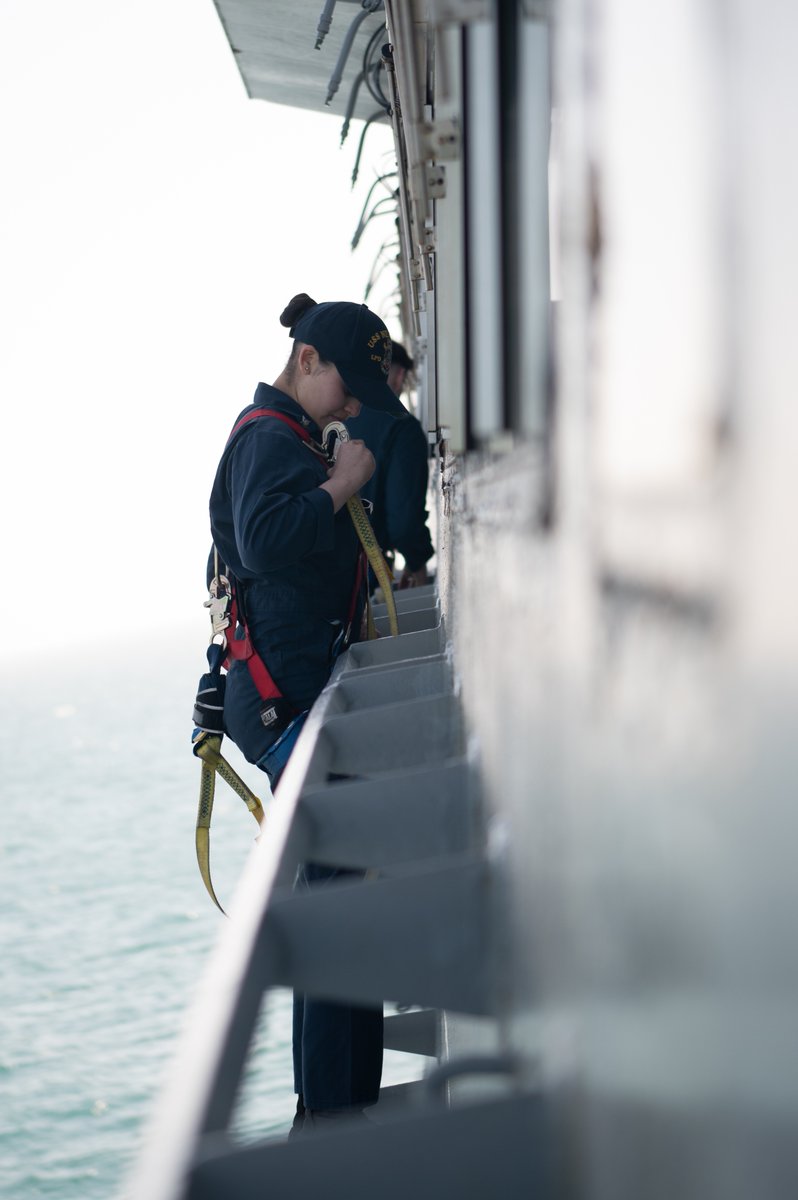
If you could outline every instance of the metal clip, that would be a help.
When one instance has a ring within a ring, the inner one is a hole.
[[[459,123],[456,118],[440,118],[434,121],[430,120],[421,123],[420,130],[424,154],[428,160],[433,160],[437,163],[457,160],[461,152],[461,132]]]
[[[343,423],[339,421],[332,421],[326,425],[322,433],[322,442],[329,459],[333,464],[336,460],[339,445],[343,442],[350,441],[350,436],[349,431]]]
[[[427,189],[430,199],[441,199],[446,197],[446,170],[444,164],[436,164],[435,166],[426,166],[426,173]],[[425,231],[426,235],[426,243],[428,247],[430,243],[430,233],[434,237],[434,231]]]
[[[209,599],[204,602],[204,607],[209,608],[212,627],[212,640],[223,633],[230,626],[230,617],[228,611],[231,599],[231,586],[229,581],[224,575],[214,577],[209,586]]]

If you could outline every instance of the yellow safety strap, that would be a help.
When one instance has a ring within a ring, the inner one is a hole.
[[[374,573],[383,591],[388,612],[390,632],[394,637],[399,633],[396,609],[393,593],[393,581],[360,496],[356,493],[346,501],[346,506],[356,532]],[[350,434],[344,423],[336,420],[325,425],[322,435],[322,441],[326,447],[330,436],[334,431],[337,439],[332,450],[332,462],[336,458],[338,446],[343,442],[350,440]],[[370,605],[367,597],[367,635],[370,640],[378,636]]]
[[[225,913],[213,889],[210,868],[210,827],[215,794],[215,778],[217,772],[244,801],[260,826],[264,821],[264,813],[260,800],[223,757],[220,751],[222,739],[220,735],[201,732],[194,742],[194,752],[202,761],[200,792],[195,839],[197,859],[201,876],[209,895],[220,911]]]
[[[383,591],[387,608],[390,632],[395,637],[399,632],[397,614],[393,590],[393,582],[382,552],[377,542],[370,522],[360,497],[356,494],[347,501],[347,509],[373,571]],[[377,635],[370,603],[367,603],[367,616],[368,638],[373,640]]]

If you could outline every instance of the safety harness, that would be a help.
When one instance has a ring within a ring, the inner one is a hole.
[[[195,728],[192,738],[193,753],[202,760],[199,803],[195,838],[198,866],[207,891],[219,910],[224,912],[215,894],[210,874],[210,829],[217,772],[244,801],[260,826],[265,816],[260,801],[220,753],[224,730],[223,715],[226,674],[233,662],[245,662],[262,703],[259,714],[265,729],[287,726],[297,713],[283,695],[251,640],[246,614],[245,589],[226,568],[220,573],[218,553],[214,545],[214,572],[205,606],[209,609],[212,627],[211,642],[207,654],[209,669],[201,678],[193,714]],[[391,576],[359,495],[347,499],[347,509],[361,544],[342,642],[344,648],[349,643],[359,596],[370,564],[386,598],[391,635],[399,634]],[[253,420],[270,417],[287,424],[326,467],[334,463],[339,444],[349,439],[349,433],[341,422],[331,422],[322,433],[325,446],[319,446],[300,423],[274,409],[259,408],[243,416],[232,429],[226,447],[226,452],[242,428]],[[374,638],[377,634],[366,589],[367,637]]]

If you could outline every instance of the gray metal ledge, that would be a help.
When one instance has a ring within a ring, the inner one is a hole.
[[[473,771],[464,759],[426,768],[402,770],[382,775],[376,788],[373,779],[351,780],[313,786],[302,791],[296,817],[304,837],[304,853],[309,861],[340,867],[379,868],[394,864],[426,860],[474,850],[478,844],[477,806]]]
[[[499,993],[490,935],[493,901],[489,871],[485,861],[466,859],[446,865],[409,869],[402,875],[362,882],[335,882],[274,899],[265,915],[259,940],[262,960],[269,963],[269,976],[264,983],[288,986],[323,999],[371,1003],[392,1000],[483,1016],[497,1011]]]
[[[386,1049],[434,1057],[439,1054],[440,1032],[440,1013],[432,1008],[422,1010],[405,1012],[384,1016],[384,1045]]]
[[[439,600],[435,583],[418,587],[401,590],[394,593],[394,601],[397,612],[425,608],[439,608]],[[372,612],[375,617],[387,615],[387,605],[383,602],[372,604]]]
[[[340,659],[333,677],[345,671],[367,666],[380,665],[439,654],[445,650],[445,633],[442,625],[438,624],[432,628],[426,628],[419,631],[401,633],[399,637],[382,637],[373,641],[355,643]]]
[[[493,1196],[508,1200],[522,1200],[551,1195],[550,1168],[545,1151],[550,1142],[544,1105],[538,1097],[529,1094],[453,1109],[419,1108],[415,1114],[365,1127],[354,1126],[336,1133],[244,1148],[232,1147],[225,1138],[206,1146],[204,1159],[194,1166],[185,1200],[262,1200],[294,1200],[315,1195],[322,1187],[326,1200],[351,1200],[352,1196],[374,1195],[386,1200],[486,1200]],[[486,1152],[486,1146],[502,1147],[500,1158]]]
[[[372,708],[388,703],[409,699],[417,699],[433,695],[452,694],[452,674],[450,662],[442,655],[436,657],[398,662],[384,667],[363,668],[359,671],[340,675],[335,691],[336,711],[350,711],[355,709]]]
[[[385,773],[409,765],[438,765],[444,760],[463,755],[464,742],[459,705],[452,696],[433,696],[415,700],[383,705],[378,708],[330,716],[320,730],[314,756],[314,775],[318,776],[319,762],[327,773],[356,775]]]
[[[403,633],[352,646],[341,658],[309,716],[269,808],[266,827],[230,908],[231,919],[211,961],[168,1088],[153,1121],[149,1146],[131,1192],[132,1200],[197,1200],[201,1197],[305,1195],[305,1170],[316,1182],[327,1168],[309,1142],[242,1151],[226,1140],[264,991],[286,985],[319,997],[364,1003],[395,1001],[426,1009],[388,1019],[386,1042],[428,1057],[436,1054],[439,1009],[477,1016],[496,1013],[503,996],[495,949],[497,889],[484,851],[475,768],[465,755],[465,735],[435,589],[418,589],[397,596]],[[384,1089],[375,1113],[380,1132],[402,1111],[405,1133],[391,1132],[381,1153],[406,1158],[416,1138],[427,1144],[430,1118],[417,1119],[407,1106],[421,1085]],[[304,861],[368,871],[364,879],[329,882],[304,891],[292,890],[297,866]],[[446,1164],[432,1139],[428,1150],[451,1192],[431,1183],[432,1193],[465,1195],[478,1174]],[[447,1114],[439,1112],[441,1136],[459,1138],[475,1114]],[[407,1183],[386,1192],[384,1169],[374,1177],[380,1195],[408,1195]],[[317,1139],[336,1147],[351,1135],[342,1133]],[[340,1194],[350,1195],[351,1174],[343,1175]]]
[[[422,630],[432,629],[440,627],[441,616],[439,607],[408,608],[400,609],[397,614],[400,631],[400,635],[404,635]],[[390,636],[389,617],[385,616],[375,616],[375,625],[378,632],[381,636]]]

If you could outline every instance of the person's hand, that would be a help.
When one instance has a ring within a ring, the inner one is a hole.
[[[363,441],[359,439],[355,439],[339,443],[336,460],[329,472],[329,478],[338,480],[347,487],[351,487],[350,496],[358,491],[371,477],[374,472],[376,465],[374,457]]]
[[[370,479],[375,469],[376,464],[373,456],[362,440],[356,439],[339,443],[336,461],[328,472],[328,481],[320,486],[331,494],[336,511]]]
[[[403,570],[399,582],[399,589],[405,589],[418,586],[422,586],[428,583],[428,575],[426,566],[424,566],[414,571],[409,571],[406,566]]]

